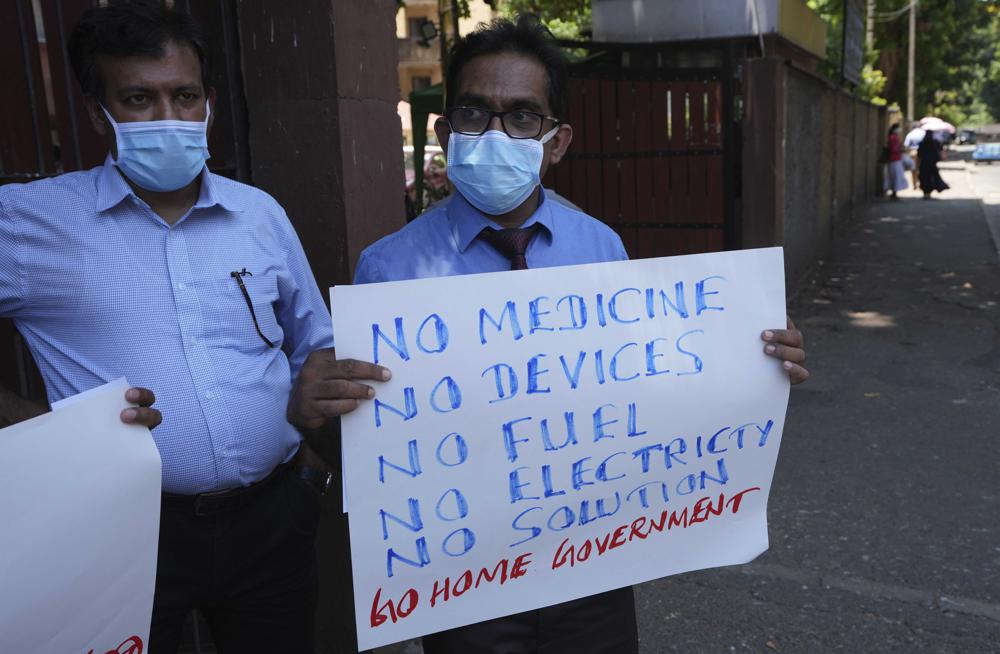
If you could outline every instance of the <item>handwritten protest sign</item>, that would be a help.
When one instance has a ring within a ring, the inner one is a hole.
[[[31,652],[40,654],[93,653],[142,654],[148,638],[155,577],[160,497],[160,458],[147,428],[122,424],[118,413],[128,406],[123,397],[129,384],[120,379],[87,393],[40,417],[0,430],[0,652]]]
[[[684,571],[748,561],[767,549],[766,502],[779,446],[789,385],[779,362],[762,354],[761,330],[785,326],[782,251],[769,249],[333,288],[331,293],[338,357],[374,361],[393,370],[393,380],[376,386],[377,397],[343,419],[343,438],[359,645],[362,649],[564,601]]]

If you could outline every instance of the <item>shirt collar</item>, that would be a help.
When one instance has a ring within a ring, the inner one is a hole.
[[[96,208],[97,212],[104,212],[116,206],[129,196],[137,197],[116,167],[109,153],[97,178],[97,201]],[[226,188],[213,179],[206,166],[201,173],[201,185],[199,197],[192,209],[199,209],[220,206],[228,212],[245,212],[245,206]]]
[[[499,225],[469,203],[457,190],[449,199],[446,209],[452,233],[460,252],[464,253],[485,227],[498,229]],[[553,236],[553,220],[551,212],[551,202],[546,201],[545,189],[540,187],[539,200],[539,205],[535,212],[523,223],[522,228],[538,223],[544,227],[542,233],[547,234],[551,243]]]

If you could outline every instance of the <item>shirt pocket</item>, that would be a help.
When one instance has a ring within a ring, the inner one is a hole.
[[[237,277],[230,275],[203,281],[198,284],[201,308],[204,319],[204,338],[213,346],[236,349],[247,352],[259,352],[270,348],[265,338],[276,348],[280,348],[283,341],[283,331],[276,317],[275,308],[279,298],[276,274],[261,272]]]

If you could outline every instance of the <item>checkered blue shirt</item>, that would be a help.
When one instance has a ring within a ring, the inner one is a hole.
[[[30,183],[0,186],[0,316],[12,317],[27,342],[44,377],[50,403],[120,377],[155,391],[164,422],[152,432],[163,462],[163,489],[170,492],[191,494],[246,485],[260,479],[296,452],[301,437],[285,418],[291,384],[309,351],[332,345],[331,320],[295,233],[280,205],[262,191],[204,171],[199,200],[186,215],[170,227],[133,193],[109,159],[102,167]],[[243,278],[262,332],[276,347],[269,347],[257,332],[244,296],[230,272],[247,270]]]

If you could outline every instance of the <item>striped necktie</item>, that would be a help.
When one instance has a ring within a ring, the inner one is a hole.
[[[532,240],[538,232],[539,224],[536,223],[526,228],[511,228],[498,230],[488,227],[482,230],[479,236],[511,261],[511,270],[522,270],[528,268],[525,253]]]

